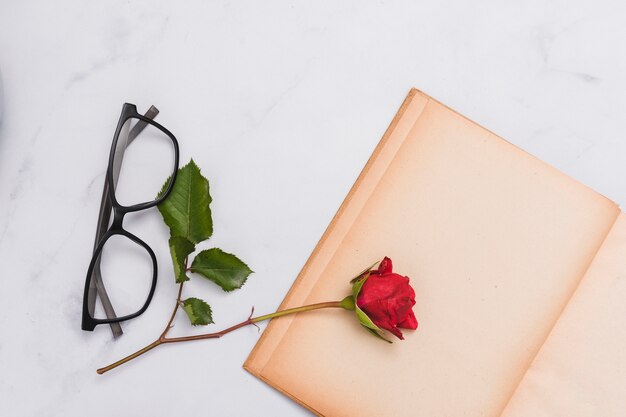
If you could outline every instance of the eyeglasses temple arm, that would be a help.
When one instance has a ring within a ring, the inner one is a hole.
[[[109,319],[117,317],[107,293],[103,281],[100,266],[100,260],[98,259],[95,264],[88,294],[88,304],[90,312],[95,310],[96,294],[100,297],[102,305],[106,315]],[[109,192],[109,185],[105,178],[105,182],[102,195],[94,247],[94,252],[98,243],[106,231],[108,227],[112,210],[111,200],[108,198]],[[140,119],[128,133],[128,137],[127,146],[131,144],[134,140],[148,124]],[[123,333],[120,323],[110,323],[110,325],[114,338],[120,337]],[[116,185],[120,175],[121,163],[119,163],[114,166],[112,174],[113,178],[113,183]],[[148,119],[154,119],[159,112],[156,107],[151,106],[145,114]],[[117,152],[123,152],[126,148],[120,147]]]

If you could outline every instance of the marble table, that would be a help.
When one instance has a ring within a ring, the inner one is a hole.
[[[227,295],[210,283],[195,278],[186,290],[211,302],[217,329],[246,318],[252,305],[261,313],[276,309],[411,86],[421,89],[619,203],[626,203],[626,146],[623,117],[626,107],[625,3],[611,0],[583,1],[369,1],[315,2],[293,1],[132,1],[86,2],[73,0],[0,2],[0,271],[0,416],[97,416],[176,415],[252,416],[263,415],[304,416],[309,413],[240,368],[260,335],[254,327],[245,328],[222,339],[166,346],[101,377],[94,370],[152,341],[165,323],[176,295],[167,250],[167,232],[156,209],[136,216],[128,226],[154,247],[161,269],[154,299],[146,314],[124,325],[125,335],[115,341],[104,325],[92,333],[79,330],[84,276],[90,257],[108,149],[123,101],[134,102],[143,111],[152,103],[162,111],[158,117],[180,140],[182,162],[194,157],[211,183],[215,232],[211,244],[239,254],[256,272],[240,291]],[[173,334],[195,333],[179,314]]]

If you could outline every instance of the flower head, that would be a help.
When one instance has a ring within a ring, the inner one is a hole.
[[[392,272],[392,260],[386,256],[380,263],[377,269],[365,272],[356,279],[353,289],[353,296],[356,301],[356,311],[362,324],[373,332],[380,336],[379,329],[387,330],[400,339],[404,339],[401,329],[416,329],[418,324],[412,308],[415,304],[415,293],[409,282],[409,278]],[[358,314],[363,312],[366,318]],[[368,320],[373,326],[368,325]]]

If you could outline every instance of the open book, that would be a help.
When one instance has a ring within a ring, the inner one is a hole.
[[[399,417],[404,416],[461,417],[626,416],[626,217],[613,202],[479,126],[421,92],[412,90],[283,302],[280,309],[344,298],[350,291],[350,278],[385,255],[393,259],[395,272],[409,276],[416,293],[415,313],[420,325],[416,331],[404,331],[406,340],[389,344],[371,336],[348,311],[322,310],[272,320],[243,367],[320,416]]]

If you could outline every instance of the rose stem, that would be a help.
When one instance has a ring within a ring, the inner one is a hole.
[[[251,317],[235,325],[218,332],[190,336],[170,338],[166,337],[180,304],[183,283],[180,283],[176,304],[172,314],[161,336],[154,342],[132,354],[112,364],[97,370],[97,374],[102,374],[119,366],[145,353],[162,344],[215,338],[219,338],[226,334],[238,329],[258,322],[291,314],[325,308],[346,308],[342,301],[326,302],[318,303],[284,310],[269,314],[256,317]]]

